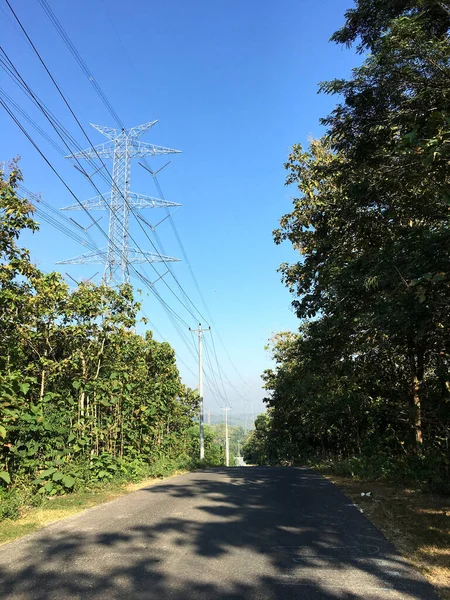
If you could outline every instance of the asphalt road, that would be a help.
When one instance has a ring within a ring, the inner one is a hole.
[[[334,599],[356,600],[437,600],[435,594],[425,581],[393,548],[337,488],[317,474],[307,469],[241,467],[197,472],[176,477],[54,524],[34,534],[0,547],[0,597],[4,600],[65,600],[69,599],[136,600],[257,600],[329,600]]]

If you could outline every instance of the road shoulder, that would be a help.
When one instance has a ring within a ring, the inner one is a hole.
[[[412,487],[392,483],[378,482],[364,482],[322,471],[322,475],[335,484],[349,497],[396,548],[404,556],[419,570],[435,588],[443,600],[450,600],[450,499],[441,496],[424,493]]]

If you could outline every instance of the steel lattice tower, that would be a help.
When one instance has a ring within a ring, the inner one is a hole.
[[[178,206],[179,204],[140,194],[130,192],[131,158],[180,153],[180,151],[138,141],[140,137],[158,121],[153,121],[127,130],[123,129],[119,131],[116,129],[90,124],[110,141],[70,155],[65,158],[90,160],[98,158],[113,159],[112,185],[110,193],[93,197],[82,203],[68,206],[60,210],[109,210],[109,231],[107,248],[82,255],[78,257],[61,261],[57,264],[74,264],[105,263],[104,278],[106,282],[129,282],[129,263],[160,262],[172,262],[178,259],[149,252],[145,252],[129,246],[129,215],[131,210],[148,208]]]

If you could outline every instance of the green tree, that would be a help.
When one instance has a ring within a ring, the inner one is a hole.
[[[329,116],[321,121],[328,129],[323,139],[313,141],[306,152],[300,145],[295,145],[286,165],[289,185],[296,185],[300,193],[292,212],[281,219],[280,228],[274,232],[276,243],[289,240],[302,256],[297,263],[280,266],[284,282],[295,295],[294,306],[303,324],[299,337],[292,341],[278,340],[274,348],[277,368],[265,374],[269,405],[273,408],[273,427],[285,425],[298,452],[305,440],[310,447],[346,455],[359,451],[372,439],[385,443],[391,453],[421,453],[446,459],[449,430],[449,240],[449,160],[450,124],[448,83],[450,76],[449,12],[443,2],[360,0],[346,14],[346,24],[332,38],[339,43],[352,43],[358,38],[360,51],[370,49],[371,53],[348,81],[336,80],[321,84],[322,92],[339,96],[340,101]]]
[[[158,343],[148,331],[144,337],[135,333],[139,304],[135,301],[131,286],[125,285],[115,289],[84,282],[71,292],[59,273],[42,273],[32,264],[28,250],[19,246],[19,237],[23,230],[37,231],[38,225],[33,219],[33,206],[18,196],[17,187],[21,177],[15,163],[8,178],[0,177],[0,311],[5,333],[0,340],[0,439],[0,483],[12,492],[20,488],[27,488],[42,495],[56,495],[87,484],[119,477],[132,478],[151,472],[151,465],[159,460],[188,460],[190,433],[198,407],[198,394],[182,384],[176,364],[174,352],[167,342]]]
[[[270,436],[271,422],[270,416],[264,412],[255,419],[255,428],[250,434],[243,447],[243,456],[246,463],[260,465],[276,463],[275,449],[272,445]]]

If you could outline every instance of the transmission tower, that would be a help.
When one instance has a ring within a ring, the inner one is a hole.
[[[76,264],[105,263],[103,279],[107,283],[114,282],[129,283],[129,263],[160,262],[172,262],[178,259],[129,247],[129,215],[131,210],[148,208],[180,206],[176,203],[136,193],[130,191],[131,158],[180,153],[180,151],[139,141],[140,137],[158,122],[153,121],[133,128],[119,130],[92,124],[90,125],[104,135],[109,141],[65,157],[71,159],[113,159],[112,185],[110,193],[96,196],[80,204],[76,204],[65,207],[60,210],[109,210],[109,231],[107,248],[85,254],[74,258],[61,261],[56,264]],[[99,171],[105,166],[103,162]]]

